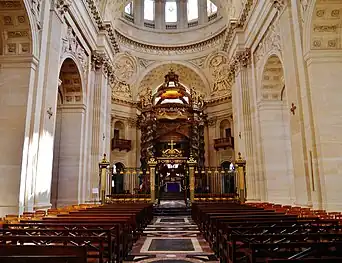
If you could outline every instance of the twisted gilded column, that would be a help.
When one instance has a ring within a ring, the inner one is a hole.
[[[191,155],[188,160],[187,163],[189,166],[189,179],[190,197],[190,202],[192,203],[194,201],[195,193],[195,166],[197,165],[197,161],[194,159],[192,155]]]

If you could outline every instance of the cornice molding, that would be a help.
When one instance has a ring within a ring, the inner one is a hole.
[[[111,42],[114,52],[115,53],[119,53],[120,51],[119,47],[116,41],[113,26],[110,22],[104,22],[99,11],[95,0],[86,0],[88,7],[97,26],[100,31],[105,31],[107,34]]]
[[[180,46],[160,46],[140,43],[127,37],[116,30],[115,34],[119,43],[126,46],[130,46],[132,48],[136,51],[146,53],[158,55],[166,55],[183,54],[199,52],[206,50],[209,48],[218,46],[222,44],[225,35],[226,29],[225,29],[220,32],[214,36],[209,39],[193,44],[186,45]]]
[[[138,108],[138,103],[139,103],[141,102],[136,102],[132,100],[128,100],[120,98],[114,97],[112,95],[112,104],[116,104],[128,106]]]
[[[257,1],[255,0],[247,0],[241,13],[238,19],[236,20],[230,21],[230,24],[226,32],[225,40],[223,46],[222,50],[226,52],[229,50],[232,43],[234,33],[239,29],[243,29],[250,14],[253,4]]]
[[[206,101],[205,104],[207,106],[212,106],[219,105],[226,102],[231,102],[231,98],[232,99],[231,95],[228,96],[220,97],[212,99]]]

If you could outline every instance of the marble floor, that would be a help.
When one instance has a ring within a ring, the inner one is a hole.
[[[135,262],[148,263],[152,262],[157,263],[186,263],[190,262],[197,263],[205,262],[210,263],[217,263],[219,262],[198,229],[196,224],[194,224],[190,217],[184,216],[165,217],[159,216],[154,218],[150,225],[145,228],[141,237],[134,245],[130,254],[124,262]]]

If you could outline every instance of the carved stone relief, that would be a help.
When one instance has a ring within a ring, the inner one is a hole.
[[[328,50],[335,49],[341,49],[341,45],[342,39],[341,32],[342,6],[342,2],[338,1],[330,0],[321,1],[323,0],[317,0],[315,8],[313,14],[311,32],[311,49],[323,49]]]
[[[272,24],[266,32],[263,38],[259,44],[255,52],[254,53],[255,62],[257,62],[262,58],[268,53],[273,50],[274,51],[282,52],[281,42],[280,31],[278,25],[279,24]]]
[[[207,71],[211,80],[211,96],[215,97],[218,96],[227,95],[232,92],[231,91],[231,79],[229,78],[230,66],[228,62],[228,58],[224,52],[217,52],[208,57],[208,58],[205,64],[206,64]]]
[[[132,56],[127,53],[119,53],[115,59],[114,62],[113,72],[115,77],[118,81],[131,84],[134,81],[137,74],[137,64],[135,60]]]
[[[111,83],[112,93],[112,98],[117,98],[130,99],[131,101],[132,97],[131,85],[124,82],[119,81],[115,81]]]
[[[80,43],[75,34],[73,30],[70,26],[67,26],[66,34],[65,35],[62,40],[63,41],[62,48],[61,57],[65,56],[65,54],[71,54],[78,59],[81,65],[83,70],[83,74],[86,74],[88,69],[88,55],[87,55],[85,50]]]

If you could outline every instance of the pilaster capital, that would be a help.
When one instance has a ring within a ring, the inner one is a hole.
[[[134,128],[137,127],[138,123],[138,120],[135,118],[128,118],[127,121],[128,121],[128,125],[130,128]]]
[[[103,70],[104,74],[109,78],[110,82],[113,81],[114,77],[114,72],[113,67],[109,60],[109,59],[105,53],[96,51],[92,54],[91,62],[92,66],[92,70],[96,71],[99,70]]]
[[[72,0],[52,0],[52,5],[58,13],[60,16],[64,16],[65,13],[67,13],[72,2]]]
[[[215,127],[217,122],[217,117],[211,117],[213,118],[209,118],[207,121],[208,127]]]
[[[246,68],[250,65],[251,61],[251,53],[250,49],[247,49],[243,50],[237,51],[232,61],[232,63],[236,72],[244,68]]]
[[[283,9],[284,11],[284,9],[286,5],[286,0],[270,0],[272,3],[274,8],[276,8],[280,13]]]
[[[91,60],[92,69],[94,70],[98,70],[102,69],[107,59],[105,53],[101,53],[97,51],[96,51],[92,53]]]

